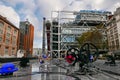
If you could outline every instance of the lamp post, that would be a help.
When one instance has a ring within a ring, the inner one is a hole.
[[[43,36],[42,40],[43,38],[42,45],[42,54],[45,54],[45,22],[46,18],[44,16],[43,18]]]

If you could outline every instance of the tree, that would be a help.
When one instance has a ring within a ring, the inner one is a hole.
[[[104,24],[100,24],[95,27],[91,28],[92,29],[84,33],[79,37],[78,36],[77,40],[79,44],[79,46],[85,43],[86,42],[90,42],[94,44],[99,48],[101,49],[105,49],[107,46],[107,40],[103,39],[105,38],[105,35],[103,33],[105,29],[105,25]]]

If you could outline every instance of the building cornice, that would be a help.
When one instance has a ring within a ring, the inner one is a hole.
[[[16,27],[16,26],[6,19],[6,17],[3,17],[1,14],[0,16],[1,21],[2,20],[13,27],[19,30],[20,29]]]

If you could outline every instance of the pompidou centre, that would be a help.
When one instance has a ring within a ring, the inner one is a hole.
[[[90,10],[80,10],[79,12],[75,11],[52,11],[51,16],[51,21],[46,21],[46,32],[45,30],[47,37],[47,49],[48,53],[50,53],[53,59],[54,58],[61,58],[65,56],[66,51],[70,48],[75,47],[73,48],[78,48],[79,46],[76,39],[81,36],[81,34],[89,30],[90,30],[90,28],[94,27],[102,23],[102,24],[106,24],[107,20],[108,20],[108,16],[111,15],[111,12],[107,11]]]

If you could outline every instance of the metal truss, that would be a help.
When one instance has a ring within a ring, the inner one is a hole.
[[[51,38],[51,51],[53,54],[54,55],[58,54],[57,55],[56,57],[60,58],[61,51],[65,52],[67,50],[72,47],[79,47],[75,44],[77,44],[76,38],[79,37],[80,37],[80,35],[84,32],[85,32],[98,25],[103,24],[103,28],[106,24],[107,18],[105,20],[105,17],[107,17],[107,14],[90,13],[82,13],[75,11],[53,11],[51,15],[51,18],[53,22],[54,20],[58,22],[58,25],[57,26],[52,24],[51,30],[53,30],[53,26],[58,28],[58,33],[56,33],[58,36],[58,48],[59,49],[55,50],[52,48],[53,44],[52,43],[54,42]],[[81,19],[78,18],[77,20],[77,16],[81,16],[79,15],[83,15]],[[93,16],[93,20],[92,17],[90,18],[87,18],[91,15]],[[54,17],[53,13],[57,14],[56,15],[54,18],[53,15]],[[51,37],[53,37],[52,35],[55,33],[51,33]],[[96,16],[95,20],[96,19],[95,21],[94,19],[95,15]]]

